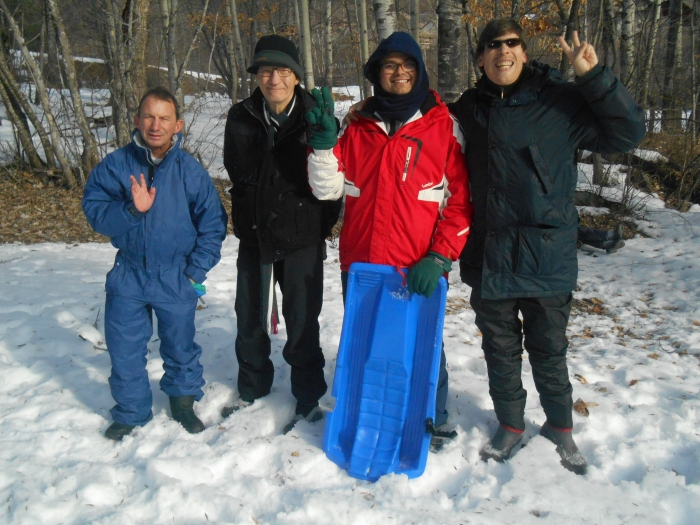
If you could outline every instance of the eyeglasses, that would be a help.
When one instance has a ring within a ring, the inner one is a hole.
[[[496,39],[490,41],[485,44],[485,47],[489,49],[500,49],[504,43],[508,48],[514,48],[522,44],[522,39],[518,38],[508,38],[510,39],[500,40]]]
[[[258,70],[257,75],[263,78],[268,78],[272,76],[273,72],[276,71],[279,76],[283,78],[289,77],[293,72],[290,68],[272,67],[260,67]]]
[[[407,60],[401,63],[391,62],[383,63],[380,67],[382,72],[387,73],[395,73],[400,66],[405,72],[410,73],[416,71],[417,67],[417,62],[413,60]]]

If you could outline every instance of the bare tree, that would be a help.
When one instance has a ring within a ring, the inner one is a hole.
[[[333,48],[332,25],[332,4],[331,0],[325,0],[324,27],[325,68],[324,85],[331,87],[333,84]]]
[[[241,92],[243,98],[248,98],[249,92],[247,66],[243,44],[241,37],[237,9],[236,0],[229,0],[229,6],[232,18],[233,34],[235,45],[235,53],[242,82],[241,83]],[[234,104],[237,101],[233,100]]]
[[[64,21],[58,8],[56,0],[47,0],[53,22],[56,28],[59,42],[61,49],[61,58],[73,104],[73,110],[83,141],[83,166],[85,173],[89,174],[93,167],[101,160],[97,149],[96,141],[89,127],[83,105],[78,84],[76,69],[70,43],[67,36]]]
[[[573,0],[569,8],[567,9],[561,0],[557,0],[560,17],[564,26],[562,34],[568,42],[572,37],[572,33],[576,28],[578,20],[578,14],[580,6],[580,0]],[[568,58],[562,51],[559,68],[563,75],[567,71],[568,65]]]
[[[25,121],[29,120],[39,136],[41,144],[44,150],[47,168],[54,169],[57,165],[50,136],[37,116],[16,79],[10,70],[9,65],[6,60],[4,53],[0,53],[0,80],[3,84],[11,106],[18,120],[12,122],[17,127],[24,127],[29,134],[29,124]]]
[[[635,53],[634,38],[636,6],[634,0],[623,0],[622,5],[623,9],[622,16],[621,43],[621,49],[620,54],[621,64],[620,71],[621,79],[627,86],[630,82],[630,78],[632,73],[632,67]]]
[[[452,102],[458,99],[462,91],[460,82],[462,65],[460,59],[460,48],[462,5],[462,0],[441,0],[437,7],[438,21],[438,91],[445,102]]]
[[[640,103],[646,107],[650,107],[651,103],[649,96],[649,86],[653,60],[654,56],[654,50],[657,44],[657,36],[659,32],[659,22],[661,10],[661,0],[653,0],[653,13],[650,28],[650,32],[648,41],[645,47],[646,51],[643,64],[641,71],[643,75],[641,83]]]
[[[4,86],[4,83],[0,81],[0,98],[6,109],[7,116],[15,129],[21,145],[22,150],[26,153],[29,165],[35,169],[39,169],[44,166],[40,158],[31,138],[30,131],[25,119],[23,119],[24,115],[20,115],[16,112],[22,110],[13,103]],[[18,152],[18,155],[21,159],[21,152]]]
[[[363,68],[369,58],[369,36],[367,18],[367,9],[366,0],[359,0],[359,14],[360,36],[360,41],[361,61]],[[371,93],[371,84],[363,75],[363,84],[364,88],[363,97],[368,97]]]
[[[379,41],[385,39],[396,31],[397,26],[394,6],[392,5],[394,0],[374,0],[373,5],[377,29],[377,33]]]
[[[61,137],[52,110],[49,98],[48,90],[37,64],[33,56],[29,51],[21,30],[4,0],[0,0],[0,8],[4,14],[30,72],[32,74],[45,116],[49,127],[53,150],[63,170],[64,177],[68,185],[72,188],[76,186],[76,182],[72,169],[68,160],[65,155],[60,141]]]
[[[315,86],[313,70],[312,50],[311,41],[311,33],[309,17],[309,5],[308,0],[300,0],[300,5],[301,31],[303,47],[302,51],[305,71],[305,86],[307,90],[312,90]]]
[[[674,105],[675,75],[679,59],[677,45],[681,32],[681,12],[682,4],[681,0],[670,0],[669,9],[669,31],[667,47],[662,100],[662,123],[664,130],[674,129],[680,127],[680,121],[679,116],[675,110]]]
[[[95,7],[95,16],[101,28],[101,37],[103,41],[105,60],[109,73],[109,87],[111,96],[112,116],[117,145],[122,146],[130,142],[130,133],[133,127],[131,119],[136,113],[140,96],[145,89],[145,51],[147,39],[147,26],[146,22],[150,0],[127,0],[125,4],[120,0],[102,0],[101,4]]]
[[[409,9],[410,15],[410,33],[416,42],[420,42],[420,34],[419,36],[420,28],[420,0],[410,0],[410,5]]]
[[[183,59],[178,62],[176,45],[178,41],[177,32],[177,20],[179,13],[178,0],[160,0],[163,30],[166,41],[166,60],[168,68],[168,77],[170,90],[175,96],[180,107],[184,107],[184,95],[182,87],[183,77],[192,52],[203,27],[210,0],[205,0],[200,17],[200,22],[190,41],[189,46]]]

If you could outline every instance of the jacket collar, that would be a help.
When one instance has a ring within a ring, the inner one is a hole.
[[[145,156],[148,163],[154,167],[164,163],[168,159],[172,157],[171,152],[179,149],[182,137],[180,133],[174,134],[171,140],[171,146],[159,164],[155,163],[153,158],[151,149],[146,144],[142,137],[141,133],[137,128],[132,133],[132,142],[138,151]]]
[[[536,61],[524,65],[521,75],[512,87],[501,88],[493,83],[483,74],[476,85],[477,93],[479,97],[489,100],[492,106],[499,106],[503,105],[512,106],[526,105],[537,99],[539,91],[546,85],[561,78],[559,71]]]

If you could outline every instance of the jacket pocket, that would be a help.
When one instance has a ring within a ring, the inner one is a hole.
[[[322,238],[323,219],[321,205],[306,197],[299,197],[293,191],[283,195],[281,213],[275,220],[277,224],[273,227],[274,235],[289,248],[304,246]],[[279,238],[281,232],[283,239]]]
[[[515,273],[522,275],[539,275],[543,276],[556,274],[570,270],[571,260],[576,258],[575,241],[576,230],[556,228],[544,226],[520,226],[518,233],[518,246]]]
[[[184,272],[184,268],[180,267],[163,268],[160,272],[160,281],[162,293],[162,300],[166,301],[170,301],[178,303],[185,303],[197,300],[198,295],[189,279]]]
[[[536,170],[537,175],[542,186],[545,194],[549,194],[552,192],[553,186],[548,170],[547,165],[543,157],[537,144],[531,144],[529,148]]]
[[[119,295],[119,292],[124,290],[123,289],[125,266],[120,260],[116,260],[112,269],[107,273],[105,285],[105,292],[109,295]]]

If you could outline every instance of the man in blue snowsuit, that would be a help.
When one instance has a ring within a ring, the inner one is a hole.
[[[220,250],[226,234],[227,216],[209,174],[193,157],[180,148],[182,125],[176,100],[170,92],[160,87],[148,91],[141,100],[131,143],[109,155],[94,168],[85,187],[82,206],[89,223],[97,232],[110,237],[113,245],[119,249],[114,266],[107,276],[106,285],[105,334],[112,365],[109,381],[112,396],[117,403],[110,411],[114,421],[104,434],[107,438],[119,441],[137,426],[145,425],[152,417],[152,395],[146,368],[147,344],[152,334],[152,313],[158,317],[158,332],[164,371],[159,387],[169,396],[172,415],[190,433],[202,432],[204,426],[194,413],[193,404],[203,397],[203,368],[199,362],[202,349],[194,340],[195,330],[194,321],[198,296],[203,293],[206,274],[220,259]]]

